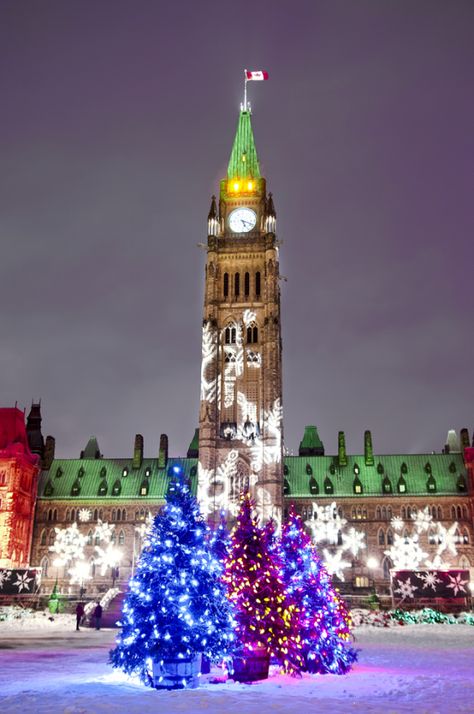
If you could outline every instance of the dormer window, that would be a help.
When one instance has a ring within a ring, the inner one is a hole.
[[[149,467],[148,466],[145,470],[145,475],[146,477],[150,477],[151,475],[151,468]]]
[[[355,475],[359,475],[360,471],[359,467],[357,463],[355,463],[353,469],[353,471]]]
[[[127,477],[129,472],[127,467],[124,467],[122,471],[122,477]]]
[[[353,484],[353,489],[354,493],[358,495],[362,494],[363,490],[362,484],[358,476],[355,477]]]

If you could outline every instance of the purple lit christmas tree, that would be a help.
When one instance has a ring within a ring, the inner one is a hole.
[[[345,674],[350,670],[353,663],[357,658],[357,652],[349,645],[350,637],[350,616],[343,602],[333,587],[331,579],[323,565],[310,537],[304,530],[301,519],[292,508],[289,517],[283,528],[280,543],[280,551],[282,566],[282,575],[287,591],[298,609],[300,620],[300,634],[303,646],[304,670],[313,673],[324,673]]]
[[[228,588],[228,596],[234,608],[234,616],[237,622],[236,634],[240,647],[237,653],[245,655],[259,649],[263,648],[280,663],[286,672],[294,673],[299,671],[303,664],[299,631],[299,613],[295,600],[288,595],[279,572],[279,567],[268,549],[268,541],[264,529],[260,528],[256,519],[251,515],[252,503],[247,494],[243,499],[235,528],[232,533],[229,552],[225,562],[224,580]]]

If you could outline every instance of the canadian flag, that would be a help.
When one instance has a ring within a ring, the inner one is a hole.
[[[268,80],[269,77],[268,72],[264,71],[251,71],[245,70],[246,80],[249,81],[254,80],[259,81]]]

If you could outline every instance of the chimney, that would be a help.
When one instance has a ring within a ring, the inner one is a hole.
[[[364,433],[364,450],[365,466],[374,466],[374,461],[372,441],[371,431],[367,429]]]
[[[347,460],[345,440],[345,435],[343,431],[338,431],[338,463],[340,467],[347,465]]]
[[[463,452],[465,448],[469,448],[470,446],[470,442],[469,433],[467,428],[463,428],[460,433],[461,445],[461,449]]]
[[[168,459],[168,438],[166,434],[161,434],[160,437],[159,453],[158,462],[158,468],[162,469],[166,468],[167,463]]]
[[[447,435],[446,444],[443,452],[447,454],[452,453],[460,453],[461,450],[459,440],[457,434],[455,430],[449,430]]]
[[[55,456],[55,438],[49,434],[46,438],[45,443],[44,455],[42,467],[45,471],[50,469]]]
[[[134,447],[134,452],[132,465],[132,469],[138,469],[142,466],[143,456],[144,442],[142,434],[136,434],[135,438]]]

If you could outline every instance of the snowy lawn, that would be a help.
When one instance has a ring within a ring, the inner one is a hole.
[[[393,714],[397,712],[444,714],[474,711],[474,627],[465,625],[416,625],[386,629],[362,627],[356,629],[356,644],[361,650],[359,662],[348,676],[306,676],[294,679],[276,674],[266,681],[251,685],[229,683],[213,684],[206,682],[199,690],[177,691],[155,691],[133,683],[107,665],[107,653],[114,641],[115,631],[60,629],[56,626],[49,629],[16,630],[0,625],[0,713],[19,712],[23,714],[99,714],[107,712],[123,712],[127,714],[170,713],[261,714],[291,712],[314,712],[318,714],[334,714],[355,712]]]

